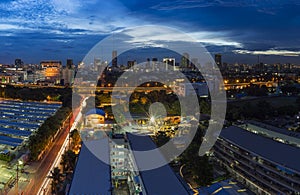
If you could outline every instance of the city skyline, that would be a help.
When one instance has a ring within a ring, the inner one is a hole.
[[[0,57],[0,63],[12,64],[16,58],[20,58],[26,63],[38,63],[43,60],[53,59],[64,61],[69,58],[74,59],[74,63],[81,61],[87,52],[97,43],[114,32],[118,32],[130,27],[145,25],[160,25],[175,28],[188,34],[198,42],[202,43],[211,53],[222,53],[224,62],[233,63],[256,63],[257,55],[261,55],[261,61],[267,63],[297,63],[300,54],[298,34],[300,17],[297,11],[300,5],[298,1],[251,1],[247,3],[243,1],[166,1],[162,2],[158,1],[145,2],[131,1],[112,1],[108,2],[94,1],[67,1],[63,3],[57,0],[46,1],[16,0],[14,1],[1,1],[0,6],[1,13],[0,26],[0,34],[2,41],[0,47],[2,51]],[[137,44],[147,41],[152,40],[154,48],[159,46],[159,40],[170,41],[174,38],[171,34],[155,36],[155,31],[145,34],[138,32],[127,32],[132,36],[132,40]]]

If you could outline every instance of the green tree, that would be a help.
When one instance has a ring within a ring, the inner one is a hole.
[[[77,149],[81,141],[81,139],[79,131],[76,129],[74,129],[74,130],[70,132],[70,137],[72,141],[72,148]]]
[[[51,171],[51,175],[50,178],[52,179],[51,186],[51,190],[53,194],[58,194],[59,191],[62,186],[62,181],[63,175],[61,173],[60,169],[57,167],[56,167]]]
[[[160,147],[168,142],[170,139],[166,134],[166,133],[162,131],[158,131],[158,133],[156,134],[154,138],[154,142],[156,143],[157,147]]]
[[[62,160],[60,164],[61,164],[63,169],[63,173],[68,173],[73,171],[75,167],[76,161],[77,156],[76,155],[72,150],[69,150],[62,155]]]

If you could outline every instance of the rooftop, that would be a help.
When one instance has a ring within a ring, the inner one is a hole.
[[[270,161],[279,165],[298,172],[300,174],[300,163],[299,165],[300,148],[278,142],[269,138],[255,134],[239,127],[232,126],[222,130],[220,137],[239,147],[244,149],[259,156],[264,159]]]
[[[100,160],[101,159],[105,158],[105,160],[109,160],[109,147],[108,138],[104,138],[99,140],[87,141],[83,143],[76,166],[69,194],[92,194],[111,195],[111,182],[110,165]]]
[[[142,179],[143,185],[146,191],[146,194],[155,195],[167,195],[171,194],[182,195],[188,195],[189,193],[178,178],[167,162],[166,165],[155,169],[144,171],[139,172]],[[139,169],[145,165],[144,163],[152,163],[153,160],[157,159],[164,160],[164,158],[160,152],[156,152],[155,157],[144,158],[140,155],[137,155],[135,151],[145,151],[151,150],[156,148],[156,146],[149,136],[139,136],[127,133],[127,137],[131,146],[136,163]]]

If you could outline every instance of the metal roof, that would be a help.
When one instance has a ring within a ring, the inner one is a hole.
[[[246,150],[259,156],[264,159],[272,162],[282,166],[283,167],[296,171],[300,174],[300,165],[299,160],[300,152],[300,148],[278,142],[270,138],[255,134],[239,127],[232,126],[222,130],[220,136],[222,138],[241,148]]]
[[[76,166],[74,173],[74,175],[69,193],[71,195],[93,194],[106,195],[111,195],[111,179],[110,166],[99,159],[105,159],[105,161],[109,162],[109,145],[108,138],[103,138],[99,140],[85,141],[82,146]]]
[[[151,195],[186,195],[190,194],[184,186],[171,168],[166,161],[166,165],[155,169],[144,171],[139,171],[139,173],[146,191],[146,194]],[[161,153],[157,152],[153,158],[153,156],[148,158],[142,157],[137,155],[135,151],[142,151],[151,150],[156,148],[156,146],[149,136],[139,136],[127,133],[127,137],[131,146],[136,163],[139,168],[145,166],[142,164],[147,161],[151,163],[152,159],[156,159],[165,160]]]
[[[90,110],[86,113],[86,116],[93,114],[102,115],[100,116],[105,116],[105,113],[102,109],[94,108]]]
[[[19,130],[8,128],[4,128],[0,127],[0,133],[3,133],[8,135],[23,136],[27,137],[27,136],[31,135],[32,132],[23,130]]]

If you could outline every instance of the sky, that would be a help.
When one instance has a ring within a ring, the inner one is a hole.
[[[67,58],[73,59],[75,63],[81,61],[89,50],[96,44],[104,38],[127,28],[145,25],[160,25],[177,29],[186,33],[205,46],[212,54],[221,52],[224,61],[231,63],[256,63],[258,54],[262,62],[269,63],[293,63],[300,64],[300,33],[300,1],[296,0],[179,0],[168,0],[164,1],[156,0],[143,1],[139,0],[113,0],[107,1],[93,0],[0,0],[0,63],[14,64],[14,59],[20,58],[26,63],[38,63],[42,60],[61,60],[64,64]],[[158,40],[164,39],[171,41],[172,36],[164,35],[160,37],[150,32],[142,37],[136,32],[128,32],[133,36],[137,36],[135,42],[143,42],[144,38],[154,43]]]

